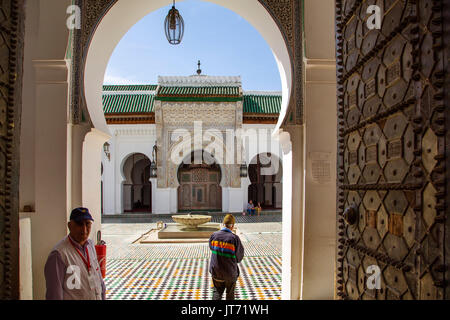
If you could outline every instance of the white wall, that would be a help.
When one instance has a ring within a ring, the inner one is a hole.
[[[32,251],[31,228],[31,222],[30,213],[26,213],[20,212],[19,219],[20,236],[19,240],[20,250],[20,264],[19,268],[20,272],[20,300],[33,300],[33,289],[32,266]]]
[[[305,156],[305,208],[304,215],[305,231],[304,238],[302,299],[334,299],[334,270],[336,238],[336,160],[337,132],[336,79],[334,37],[334,0],[323,1],[305,0],[306,55],[305,64],[306,77],[305,92],[305,126],[306,130],[305,141],[306,145]],[[321,158],[327,159],[330,172],[328,179],[315,179],[312,173],[312,165]]]
[[[66,16],[54,12],[65,12],[71,0],[48,0],[44,1],[26,1],[25,48],[24,67],[23,98],[20,165],[21,169],[19,190],[20,206],[22,211],[24,205],[31,205],[34,212],[30,213],[31,222],[31,265],[27,265],[27,260],[21,260],[21,270],[32,270],[33,299],[43,299],[45,295],[45,281],[42,269],[53,246],[67,234],[67,221],[68,209],[71,198],[71,190],[68,177],[68,158],[70,154],[68,139],[68,69],[64,59],[68,40],[69,32],[66,26]],[[22,223],[24,235],[30,226]],[[30,249],[21,247],[22,250]]]
[[[152,152],[156,137],[154,124],[133,124],[131,125],[108,125],[108,128],[112,135],[109,141],[111,158],[109,161],[104,152],[102,152],[102,161],[104,168],[102,179],[103,179],[103,205],[105,214],[116,214],[123,213],[125,208],[129,208],[131,199],[128,199],[130,203],[124,204],[123,186],[123,182],[130,183],[123,174],[131,169],[124,168],[127,159],[134,153],[141,153],[152,159]],[[257,154],[270,152],[282,160],[282,151],[278,141],[271,136],[275,125],[259,124],[245,124],[242,129],[250,133],[252,129],[257,135],[252,136],[248,139],[250,147],[247,151],[244,159],[248,165]],[[246,209],[248,188],[248,183],[242,183],[240,188],[222,187],[222,211],[227,212],[239,213]],[[176,188],[158,189],[160,188],[152,188],[153,213],[176,213],[178,209],[178,192]],[[281,187],[280,189],[279,203],[281,207]]]
[[[102,154],[102,161],[104,165],[103,182],[104,180],[104,192],[103,197],[105,214],[119,214],[124,212],[123,195],[122,186],[125,180],[123,168],[125,163],[129,156],[135,153],[142,153],[152,160],[152,152],[156,137],[155,125],[151,124],[143,124],[141,125],[109,125],[108,127],[112,135],[109,141],[111,157],[109,161],[104,152]],[[156,200],[158,195],[152,195],[152,200]]]

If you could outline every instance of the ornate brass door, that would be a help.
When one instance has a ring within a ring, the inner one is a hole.
[[[337,274],[336,293],[342,299],[441,299],[450,298],[445,277],[448,273],[449,243],[445,241],[446,210],[446,146],[445,141],[446,129],[445,82],[448,75],[443,48],[444,44],[443,13],[448,1],[419,0],[336,0],[336,28],[338,92],[338,151]],[[367,13],[368,5],[378,5],[381,10],[381,29],[369,29],[367,18],[375,12]]]
[[[19,167],[20,161],[19,146],[21,115],[24,43],[24,0],[6,0],[0,2],[1,29],[0,54],[0,94],[0,200],[0,299],[20,299],[19,272]]]

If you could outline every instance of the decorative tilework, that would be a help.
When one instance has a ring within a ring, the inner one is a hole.
[[[207,243],[200,244],[163,244],[141,245],[111,246],[108,250],[107,271],[105,281],[107,289],[107,299],[112,300],[208,300],[212,298],[212,284],[211,277],[208,271],[209,267],[210,251]],[[236,299],[243,300],[254,300],[281,299],[281,233],[265,232],[267,233],[253,233],[243,234],[241,239],[245,249],[245,257],[239,266],[241,272],[236,288]]]
[[[212,282],[208,271],[209,265],[209,258],[191,259],[169,259],[147,260],[110,260],[107,264],[107,274],[105,279],[108,300],[210,300],[212,296]],[[260,300],[281,299],[281,257],[245,257],[240,266],[241,274],[236,287],[236,300]]]
[[[141,260],[164,259],[189,259],[210,258],[210,251],[207,243],[201,243],[199,244],[131,244],[120,246],[108,247],[108,259],[119,260]],[[244,234],[240,236],[244,246],[246,258],[247,257],[281,256],[281,233],[249,234]]]

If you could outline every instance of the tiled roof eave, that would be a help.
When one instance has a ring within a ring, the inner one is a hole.
[[[105,117],[107,124],[154,124],[155,122],[155,116],[154,112],[150,112],[152,113],[129,113],[105,114]]]
[[[104,113],[105,117],[112,116],[149,116],[154,115],[154,112],[115,112],[111,113],[111,112],[109,113]]]
[[[173,95],[167,96],[163,95],[165,96],[157,96],[156,95],[155,100],[163,101],[184,102],[197,102],[195,101],[202,102],[206,101],[213,102],[234,102],[241,101],[243,100],[242,96],[179,96]]]
[[[156,95],[155,98],[159,98],[164,97],[162,98],[169,97],[188,98],[239,98],[243,99],[243,96],[239,95],[185,95],[167,94],[163,94],[159,95]]]
[[[263,113],[247,112],[242,113],[246,116],[251,117],[279,117],[279,113]]]

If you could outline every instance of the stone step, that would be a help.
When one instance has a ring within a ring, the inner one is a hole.
[[[127,217],[134,218],[147,218],[166,217],[170,217],[174,215],[183,215],[189,213],[175,213],[163,214],[141,213],[124,213],[120,214],[106,214],[102,215],[102,218],[129,218]],[[198,211],[190,213],[193,215],[200,215],[221,216],[225,216],[229,212],[207,212]],[[260,212],[260,215],[273,215],[282,214],[282,210],[266,210]],[[234,216],[242,215],[242,213],[233,213]]]
[[[155,223],[161,221],[164,223],[175,223],[172,219],[172,214],[146,214],[144,215],[140,214],[124,214],[120,215],[102,215],[102,223]],[[236,219],[237,223],[244,223],[267,222],[282,222],[282,216],[281,212],[261,212],[261,216],[251,216],[239,214],[235,214]],[[227,213],[209,213],[212,217],[211,222],[217,223],[221,223],[226,214]]]

